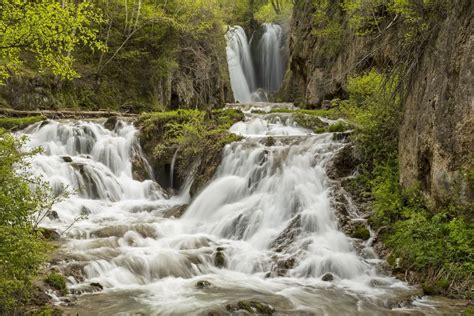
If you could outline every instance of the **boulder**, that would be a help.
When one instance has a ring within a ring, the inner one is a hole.
[[[322,278],[322,281],[328,282],[332,282],[334,279],[334,275],[330,273],[326,273],[322,276],[321,280]]]

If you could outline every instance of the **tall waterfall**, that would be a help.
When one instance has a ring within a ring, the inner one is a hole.
[[[234,94],[234,98],[238,101],[244,103],[248,103],[252,101],[252,94],[255,90],[255,75],[254,68],[251,56],[250,48],[246,33],[241,26],[236,26],[231,28],[230,28],[226,35],[227,39],[227,52],[228,64],[232,88]]]
[[[251,40],[257,46],[253,55],[247,36],[243,28],[239,26],[230,27],[226,35],[227,41],[227,55],[230,78],[235,100],[241,103],[245,103],[267,101],[267,94],[279,90],[283,77],[284,68],[281,54],[282,38],[282,30],[281,26],[274,24],[267,23],[262,26],[261,38]]]
[[[68,273],[67,286],[73,295],[101,291],[95,294],[84,294],[77,298],[77,306],[69,308],[72,314],[127,314],[168,315],[227,313],[230,305],[242,300],[253,300],[269,304],[282,314],[305,313],[342,315],[357,310],[363,314],[382,314],[387,312],[383,302],[399,293],[407,293],[407,287],[399,281],[376,272],[377,260],[368,253],[364,258],[355,252],[353,240],[340,232],[330,201],[330,183],[325,172],[325,165],[344,144],[329,133],[318,135],[298,126],[289,114],[248,114],[246,120],[235,124],[229,131],[244,136],[243,140],[227,145],[224,150],[223,159],[213,180],[193,201],[181,218],[172,217],[175,209],[190,202],[187,193],[169,197],[153,180],[133,180],[133,167],[137,159],[145,160],[136,140],[136,130],[132,124],[119,121],[113,130],[106,129],[100,122],[53,122],[36,124],[24,131],[30,138],[28,147],[42,146],[45,151],[32,159],[33,170],[44,176],[58,193],[69,187],[73,194],[54,208],[56,215],[47,217],[41,225],[65,232],[61,252],[65,259],[58,263],[58,268]],[[328,282],[328,273],[333,280]]]
[[[264,31],[259,43],[260,61],[260,68],[259,72],[262,83],[262,88],[266,91],[273,92],[279,90],[283,78],[284,72],[281,54],[281,50],[282,30],[281,26],[274,24],[267,23],[263,25]]]

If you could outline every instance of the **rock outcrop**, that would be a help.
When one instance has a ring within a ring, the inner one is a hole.
[[[474,164],[473,150],[474,146],[474,89],[472,73],[474,66],[474,28],[473,21],[474,3],[470,1],[456,1],[457,3],[439,27],[439,33],[425,50],[420,60],[418,69],[413,75],[407,97],[403,103],[403,117],[400,132],[399,156],[400,160],[400,178],[402,186],[409,187],[419,183],[422,190],[435,206],[451,200],[465,204],[474,203],[474,185],[467,175],[473,172]]]
[[[408,61],[412,65],[403,80],[405,88],[402,95],[402,118],[400,128],[399,158],[400,162],[400,183],[405,189],[419,186],[434,208],[453,202],[468,205],[474,201],[473,167],[474,163],[472,152],[474,145],[474,101],[472,76],[474,48],[473,21],[474,4],[467,0],[458,0],[449,3],[448,9],[438,11],[435,18],[431,17],[432,29]],[[400,66],[404,49],[401,44],[404,34],[410,30],[399,21],[399,16],[382,15],[379,33],[375,36],[357,36],[349,26],[347,13],[342,10],[339,1],[330,2],[326,17],[341,27],[333,36],[323,36],[317,32],[321,22],[316,19],[317,6],[313,0],[303,0],[296,3],[290,28],[290,50],[289,65],[284,84],[280,92],[282,98],[292,100],[307,107],[321,107],[326,99],[347,98],[347,79],[371,68],[387,71]]]

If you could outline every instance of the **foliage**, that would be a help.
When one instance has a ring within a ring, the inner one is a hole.
[[[303,114],[313,116],[330,118],[331,119],[336,119],[340,118],[345,114],[340,112],[341,111],[337,108],[333,108],[325,110],[323,109],[317,109],[313,110],[307,109],[293,109],[279,108],[275,108],[271,110],[271,113],[292,113],[295,115],[299,114]]]
[[[372,70],[364,74],[350,78],[348,82],[349,98],[341,102],[341,110],[349,120],[355,124],[355,134],[352,138],[357,147],[358,156],[362,160],[358,183],[363,185],[371,193],[373,214],[369,220],[374,228],[383,228],[382,238],[392,252],[392,257],[401,258],[399,269],[417,271],[428,292],[455,293],[461,294],[472,287],[472,277],[474,270],[474,226],[460,215],[465,212],[455,205],[437,210],[429,209],[418,188],[404,191],[399,187],[398,156],[399,98],[395,94],[396,82],[384,75]],[[449,285],[444,281],[449,280]]]
[[[313,0],[315,11],[313,21],[314,26],[312,31],[314,35],[321,39],[321,41],[318,50],[318,54],[325,60],[330,59],[336,56],[342,47],[343,43],[343,32],[342,21],[343,13],[342,8],[339,3],[339,1],[321,0]]]
[[[78,75],[72,66],[74,61],[71,52],[79,46],[88,47],[92,49],[103,50],[104,46],[97,38],[97,25],[103,22],[102,16],[88,0],[83,2],[46,0],[37,1],[19,0],[8,0],[0,2],[0,83],[13,72],[18,72],[26,57],[33,55],[41,71],[50,70],[53,74],[70,79]]]
[[[293,2],[290,0],[271,0],[264,4],[255,12],[254,17],[259,23],[277,23],[281,24],[286,22],[292,13],[293,7]]]
[[[389,161],[396,158],[398,147],[398,129],[400,117],[400,99],[394,94],[397,83],[394,78],[389,78],[372,69],[368,72],[356,77],[349,78],[348,83],[349,99],[341,102],[341,110],[350,121],[356,125],[357,133],[353,139],[356,144],[365,168],[369,170],[373,168],[377,165],[384,165]]]
[[[45,281],[48,284],[62,295],[63,295],[67,294],[67,290],[66,283],[64,276],[62,274],[55,272],[51,272],[47,277]]]
[[[22,141],[0,129],[0,309],[1,313],[16,313],[27,300],[30,293],[32,279],[36,274],[43,260],[47,246],[35,229],[42,215],[46,214],[54,201],[48,186],[35,177],[29,175],[27,171],[28,166],[27,159],[36,152],[21,152]]]
[[[11,130],[22,129],[30,125],[47,119],[46,118],[45,116],[28,116],[30,117],[14,118],[9,118],[11,117],[4,118],[0,118],[0,128],[6,129],[7,130]]]

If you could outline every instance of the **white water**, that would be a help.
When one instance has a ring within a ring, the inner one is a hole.
[[[281,51],[282,30],[281,26],[275,24],[265,23],[263,26],[264,32],[259,42],[260,66],[259,74],[262,81],[261,87],[266,91],[271,92],[277,91],[280,87],[284,73]]]
[[[235,100],[243,103],[246,102],[252,102],[252,94],[255,90],[255,73],[251,55],[249,43],[245,32],[241,26],[235,26],[230,28],[226,35],[227,41],[227,46],[226,50],[230,77]]]
[[[268,101],[268,93],[277,91],[280,87],[284,73],[283,64],[281,53],[282,30],[279,25],[266,23],[262,25],[263,30],[262,36],[258,41],[257,47],[258,55],[252,57],[251,47],[244,29],[239,26],[230,27],[226,35],[227,43],[227,55],[230,78],[235,101],[241,103]]]
[[[75,265],[83,268],[83,277],[68,277],[68,288],[76,294],[88,289],[93,281],[105,287],[100,293],[81,295],[72,311],[87,315],[135,314],[160,315],[200,314],[212,310],[224,314],[226,305],[241,300],[254,300],[270,304],[283,313],[303,312],[332,315],[359,314],[384,315],[390,311],[383,307],[390,298],[407,292],[408,288],[397,280],[376,273],[376,259],[358,257],[352,245],[352,240],[339,231],[334,212],[330,204],[330,184],[325,172],[325,164],[344,144],[333,140],[332,134],[313,135],[309,130],[298,127],[288,115],[264,115],[248,115],[246,121],[235,124],[230,130],[245,136],[244,140],[226,146],[222,162],[213,181],[194,200],[182,218],[167,218],[163,215],[171,208],[189,202],[187,193],[169,198],[153,181],[138,182],[132,179],[132,162],[141,151],[135,139],[136,130],[131,124],[119,122],[113,131],[105,130],[101,124],[84,122],[52,122],[46,125],[37,124],[26,130],[30,137],[29,147],[44,146],[45,152],[33,160],[33,169],[44,175],[59,193],[66,185],[78,189],[75,194],[55,207],[59,219],[47,219],[42,225],[63,231],[79,216],[86,216],[66,232],[62,250],[65,260],[59,264],[62,270]],[[218,268],[214,262],[218,253],[224,254],[224,268]],[[195,283],[206,279],[213,285],[200,290]],[[328,283],[320,279],[326,273],[332,273],[335,280]]]

